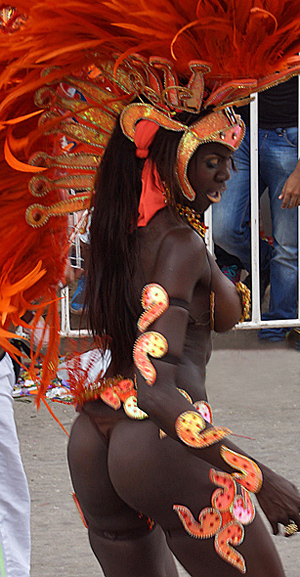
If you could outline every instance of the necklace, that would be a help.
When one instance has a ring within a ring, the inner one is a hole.
[[[194,210],[186,206],[183,206],[179,203],[176,204],[176,209],[179,216],[184,216],[187,220],[191,227],[203,238],[204,238],[206,230],[208,229],[208,227],[204,225],[201,219],[201,216]]]
[[[164,181],[163,184],[164,188],[163,193],[165,199],[165,203],[168,204],[168,203],[175,207],[178,215],[186,218],[191,227],[203,238],[208,227],[204,225],[202,220],[200,214],[195,211],[187,206],[183,206],[179,203],[175,203],[174,199],[172,198],[169,190]]]

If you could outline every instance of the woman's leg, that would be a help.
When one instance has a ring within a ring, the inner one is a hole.
[[[206,575],[213,577],[235,577],[239,574],[237,569],[224,560],[214,549],[214,537],[205,539],[192,538],[185,530],[177,514],[173,509],[173,504],[186,506],[192,513],[194,518],[198,521],[198,515],[203,508],[211,507],[211,495],[217,487],[209,479],[210,466],[200,459],[189,454],[183,446],[169,438],[159,439],[157,427],[149,421],[137,422],[128,424],[124,421],[118,424],[113,430],[110,442],[108,465],[110,477],[117,492],[130,506],[153,518],[165,531],[168,544],[175,555],[192,577],[202,577]],[[245,526],[245,538],[241,545],[234,547],[244,558],[248,577],[283,577],[284,573],[281,562],[275,549],[272,540],[258,515],[249,526]]]
[[[68,457],[71,476],[75,492],[88,525],[90,543],[94,553],[98,560],[106,577],[178,577],[173,557],[166,543],[165,537],[159,525],[150,530],[148,520],[136,511],[131,509],[116,493],[109,478],[107,468],[107,440],[96,428],[86,414],[82,413],[75,422],[72,429],[68,449]]]

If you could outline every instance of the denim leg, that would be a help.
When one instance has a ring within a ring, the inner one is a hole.
[[[245,269],[250,271],[251,267],[251,237],[249,225],[250,217],[250,184],[249,143],[249,131],[247,131],[244,139],[240,147],[234,154],[234,160],[239,172],[231,172],[231,178],[227,183],[227,190],[222,193],[221,201],[217,204],[213,205],[213,221],[212,230],[214,242],[222,248],[228,253],[240,259]],[[260,264],[262,271],[269,266],[272,253],[272,248],[264,241],[260,240]],[[261,187],[262,192],[265,187]]]
[[[0,363],[0,555],[1,563],[0,574],[6,577],[29,577],[30,573],[30,499],[27,482],[21,458],[19,444],[14,416],[12,394],[15,381],[15,376],[12,362],[7,353]]]
[[[268,184],[270,201],[274,247],[271,263],[270,297],[269,312],[262,316],[265,320],[297,318],[297,289],[298,285],[297,240],[298,213],[297,208],[287,209],[281,209],[282,201],[278,199],[285,182],[295,168],[298,160],[297,139],[297,128],[279,129],[268,131],[260,129],[260,168],[264,181]],[[289,328],[267,328],[260,331],[259,337],[274,340],[282,340]]]

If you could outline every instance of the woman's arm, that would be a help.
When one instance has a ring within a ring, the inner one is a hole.
[[[183,356],[189,317],[189,309],[191,305],[195,288],[205,277],[207,294],[206,303],[209,299],[210,269],[204,244],[202,240],[190,229],[181,227],[172,231],[165,237],[159,252],[154,272],[151,280],[154,285],[161,288],[165,292],[168,303],[162,313],[151,319],[151,323],[144,331],[139,321],[140,336],[137,342],[139,346],[154,332],[163,341],[166,348],[161,356],[157,358],[150,354],[149,359],[154,371],[155,377],[150,385],[147,381],[147,377],[139,364],[136,344],[134,356],[137,367],[138,399],[140,408],[149,414],[152,420],[162,428],[168,435],[173,436],[175,420],[182,412],[191,408],[190,404],[182,395],[176,387],[177,378],[177,366]],[[143,316],[147,318],[147,309]]]
[[[216,428],[204,421],[204,427],[195,433],[196,444],[186,442],[186,425],[194,420],[201,425],[201,417],[196,409],[182,394],[176,386],[177,380],[177,365],[183,354],[188,322],[188,309],[192,301],[194,290],[210,273],[210,265],[205,248],[201,240],[181,229],[170,234],[163,243],[153,276],[153,286],[158,288],[156,305],[147,301],[148,295],[146,288],[146,297],[143,301],[144,312],[139,324],[140,333],[135,346],[134,355],[137,371],[137,385],[138,405],[162,431],[175,440],[185,445],[187,451],[220,469],[232,474],[233,468],[224,459],[221,454],[221,446],[226,447],[242,456],[251,458],[226,438],[227,430],[220,428]],[[264,480],[258,498],[275,532],[278,524],[287,522],[291,518],[300,526],[300,498],[297,489],[290,483],[260,463]],[[225,297],[226,307],[232,302],[235,309],[232,319],[236,322],[236,316],[241,316],[240,298],[235,296],[235,288],[233,284]],[[222,293],[223,279],[216,274],[214,282],[218,303],[218,314],[223,314]],[[170,304],[165,306],[161,290],[165,292]],[[202,445],[202,440],[208,438],[212,442]],[[181,426],[182,420],[185,421],[183,435]],[[216,432],[216,440],[211,438]],[[206,281],[203,285],[208,290]],[[194,402],[202,399],[191,399]]]

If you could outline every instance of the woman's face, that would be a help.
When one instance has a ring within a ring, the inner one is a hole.
[[[196,194],[196,198],[193,202],[188,204],[199,213],[203,213],[212,203],[216,203],[220,201],[222,192],[226,190],[226,182],[230,177],[230,171],[232,164],[232,151],[223,145],[218,143],[207,143],[199,146],[189,162],[187,173],[188,178]]]

